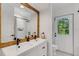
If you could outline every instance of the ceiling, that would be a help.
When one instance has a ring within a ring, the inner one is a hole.
[[[49,3],[31,3],[29,4],[38,10],[41,11],[47,9],[49,7]]]
[[[71,10],[71,6],[73,8],[77,6],[79,7],[79,4],[77,3],[56,3],[52,4],[53,8],[53,9],[57,10],[60,9],[65,9],[70,8]]]

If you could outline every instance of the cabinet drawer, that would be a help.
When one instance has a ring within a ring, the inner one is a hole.
[[[47,43],[45,42],[43,43],[38,46],[38,48],[43,50],[46,49],[47,51]]]
[[[39,52],[40,50],[39,54],[42,56],[46,56],[47,54],[47,43],[45,42],[41,44],[38,46]]]

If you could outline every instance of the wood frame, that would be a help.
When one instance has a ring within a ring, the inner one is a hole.
[[[0,45],[1,43],[1,2],[0,4]]]
[[[27,8],[28,8],[37,13],[37,35],[39,38],[39,29],[40,25],[39,27],[40,22],[39,24],[40,20],[40,15],[39,11],[30,5],[31,4],[25,3],[20,3]],[[16,44],[16,41],[12,41],[3,43],[1,43],[1,2],[0,5],[0,48],[5,48],[3,47],[11,46]],[[25,42],[27,41],[23,40],[19,43]]]

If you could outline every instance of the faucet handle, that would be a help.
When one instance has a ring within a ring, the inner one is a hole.
[[[16,37],[14,37],[14,40],[16,40]]]

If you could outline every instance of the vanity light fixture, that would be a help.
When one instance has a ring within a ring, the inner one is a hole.
[[[20,5],[20,8],[24,8],[24,6],[22,5]]]

